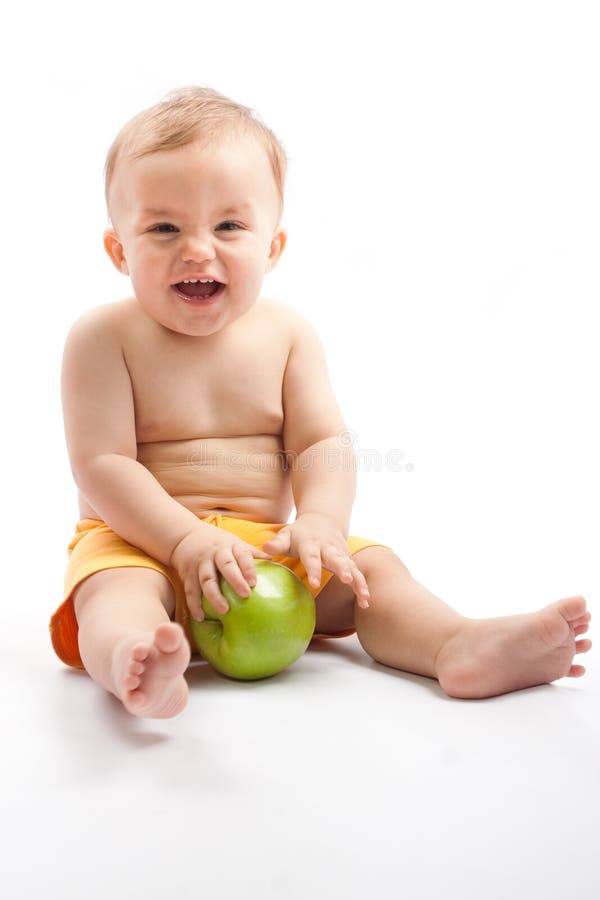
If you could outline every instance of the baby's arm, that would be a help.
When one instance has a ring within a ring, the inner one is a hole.
[[[100,308],[89,311],[76,321],[69,332],[64,349],[62,376],[62,395],[65,432],[73,476],[85,496],[110,527],[129,543],[139,547],[164,564],[168,563],[175,546],[198,521],[193,514],[170,497],[149,471],[138,462],[132,385],[123,355],[121,342],[114,326]]]
[[[368,592],[365,579],[348,553],[347,540],[350,518],[356,487],[355,458],[351,443],[329,380],[326,361],[320,340],[310,324],[299,315],[294,322],[294,336],[284,376],[283,391],[284,418],[283,441],[291,471],[292,487],[297,512],[295,523],[281,530],[276,538],[263,546],[270,553],[289,553],[301,557],[312,585],[320,583],[322,565],[353,587],[361,605],[368,605]]]
[[[133,390],[116,325],[110,319],[103,306],[89,311],[77,320],[68,334],[64,352],[62,374],[62,392],[65,432],[73,476],[82,492],[105,522],[126,541],[138,547],[165,565],[174,565],[184,580],[188,604],[193,615],[201,619],[200,600],[201,586],[213,604],[225,603],[218,586],[217,570],[228,564],[227,579],[240,594],[249,594],[248,580],[254,577],[253,555],[264,555],[220,529],[202,522],[190,511],[171,497],[148,470],[137,459]]]
[[[352,446],[344,446],[347,431],[329,380],[326,359],[320,339],[310,324],[299,316],[286,368],[283,387],[284,419],[283,442],[292,470],[292,485],[297,515],[316,513],[327,515],[347,538],[351,512],[356,489],[356,478]]]

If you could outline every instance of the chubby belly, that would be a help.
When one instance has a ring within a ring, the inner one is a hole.
[[[275,435],[263,435],[144,443],[138,445],[138,461],[148,469],[171,496],[200,517],[216,513],[265,522],[286,522],[293,507],[290,472],[285,469],[281,438]]]

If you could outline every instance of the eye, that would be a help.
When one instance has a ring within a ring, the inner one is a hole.
[[[174,233],[177,229],[172,224],[168,223],[160,223],[153,227],[149,230],[158,233]]]
[[[242,227],[240,224],[232,221],[226,221],[217,226],[217,230],[233,231],[241,229]]]

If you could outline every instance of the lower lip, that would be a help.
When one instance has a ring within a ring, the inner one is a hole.
[[[196,308],[206,308],[215,304],[225,289],[225,285],[221,284],[216,292],[210,297],[204,298],[196,297],[190,297],[179,292],[175,286],[172,286],[172,289],[179,299],[185,303],[188,306]]]

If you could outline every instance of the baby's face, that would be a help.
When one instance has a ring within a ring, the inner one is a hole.
[[[242,136],[204,147],[196,143],[118,164],[111,187],[110,195],[113,226],[105,232],[105,247],[116,267],[131,278],[136,298],[147,314],[169,330],[191,336],[213,335],[248,311],[258,298],[265,273],[275,266],[285,244],[285,234],[279,229],[280,199],[266,152],[256,140]],[[189,279],[212,279],[219,284],[204,287],[182,284]]]

